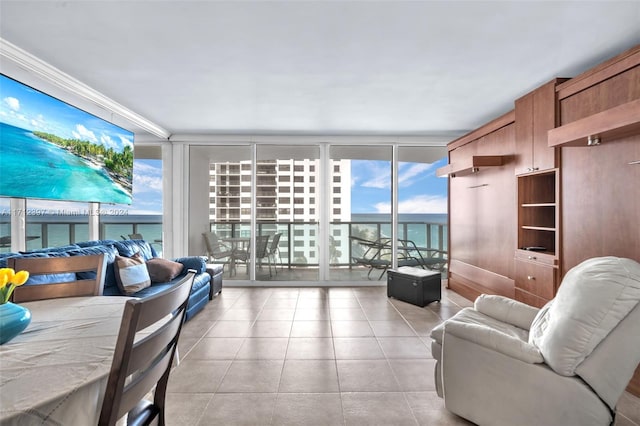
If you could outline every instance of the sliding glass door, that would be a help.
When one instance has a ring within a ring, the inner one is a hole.
[[[392,147],[375,145],[331,145],[329,151],[331,176],[329,184],[330,199],[329,234],[330,244],[329,267],[329,279],[333,281],[359,281],[371,279],[376,280],[382,277],[386,263],[391,260],[389,251],[374,244],[391,239],[391,215]]]
[[[189,254],[207,254],[202,232],[213,233],[223,257],[210,257],[210,261],[225,264],[225,279],[272,283],[283,282],[376,282],[384,279],[386,270],[394,264],[392,238],[410,240],[421,248],[446,250],[446,179],[435,179],[436,161],[444,156],[445,148],[384,145],[308,144],[290,144],[265,143],[248,143],[244,145],[190,146]]]

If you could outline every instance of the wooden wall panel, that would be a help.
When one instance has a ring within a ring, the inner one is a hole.
[[[464,145],[458,146],[448,154],[451,164],[474,155],[488,156],[497,155],[505,156],[504,165],[495,167],[483,167],[476,173],[470,175],[451,178],[449,183],[450,197],[450,209],[449,213],[450,227],[449,255],[452,260],[451,267],[456,263],[469,266],[463,270],[471,273],[456,273],[452,268],[449,280],[449,287],[472,299],[483,293],[500,294],[514,298],[514,285],[513,280],[514,266],[513,251],[515,247],[516,196],[514,172],[515,126],[511,123]]]
[[[640,160],[640,134],[592,147],[562,148],[562,254],[561,277],[571,268],[588,258],[609,255],[632,258],[640,262],[640,164],[628,164]],[[640,65],[636,63],[627,70],[560,100],[561,124],[567,124],[640,98]],[[640,397],[640,366],[636,372],[627,390]]]
[[[628,102],[636,99],[640,99],[640,64],[634,68],[566,98],[560,101],[560,119],[561,124],[566,124]]]
[[[516,212],[517,202],[513,155],[515,151],[515,125],[509,125],[482,138],[478,142],[478,155],[503,155],[507,157],[504,166],[486,168],[477,173],[476,188],[468,190],[477,192],[478,201],[477,208],[477,259],[475,266],[509,278],[514,278],[514,262],[513,253],[516,246],[516,235],[514,231],[517,226],[517,217]],[[495,293],[512,296],[514,288],[505,288]]]
[[[476,244],[477,222],[476,208],[477,200],[477,191],[470,191],[467,187],[475,185],[476,179],[476,174],[471,175],[462,177],[450,178],[449,183],[449,191],[450,207],[449,216],[450,224],[449,228],[450,236],[449,244],[450,250],[449,255],[451,259],[457,259],[463,262],[475,265],[477,256]],[[450,164],[475,155],[477,151],[477,144],[473,143],[461,147],[450,152]]]

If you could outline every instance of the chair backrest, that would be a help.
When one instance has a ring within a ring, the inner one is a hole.
[[[15,288],[12,298],[13,302],[23,302],[66,297],[89,296],[97,296],[102,295],[105,276],[107,259],[104,254],[64,257],[34,258],[8,258],[7,266],[16,270],[27,270],[30,274],[30,279],[40,275],[53,275],[86,272],[95,272],[95,279],[86,279],[29,285],[29,281],[25,285]]]
[[[129,238],[129,239],[134,240],[142,240],[144,239],[142,235],[143,234],[136,233],[132,233],[134,234],[128,234]]]
[[[269,240],[270,236],[268,235],[259,235],[256,239],[256,259],[260,259],[266,257],[268,253],[267,252],[269,244]]]
[[[279,241],[281,237],[282,233],[277,233],[275,234],[274,234],[270,244],[269,247],[269,254],[274,254],[277,252],[278,248]]]
[[[196,272],[190,269],[181,281],[166,291],[147,298],[127,300],[124,310],[99,421],[100,426],[112,425],[129,412],[128,424],[134,423],[136,419],[156,419],[158,424],[164,425],[164,416],[165,398],[169,376],[181,329],[184,322],[188,299]],[[144,329],[153,325],[153,331],[144,336],[135,336],[139,331]],[[153,403],[144,400],[145,395],[155,387]]]
[[[213,258],[228,257],[229,253],[222,246],[216,233],[214,232],[204,232],[202,234],[205,242],[206,250],[208,255]]]

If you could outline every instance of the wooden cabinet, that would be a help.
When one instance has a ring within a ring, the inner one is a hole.
[[[515,175],[531,172],[552,169],[558,166],[558,156],[555,148],[548,146],[547,132],[555,127],[558,121],[556,89],[556,85],[566,79],[554,79],[536,90],[516,100],[515,105],[516,152],[515,163]]]
[[[557,273],[557,265],[550,264],[555,262],[555,258],[547,255],[534,253],[523,253],[519,250],[516,254],[515,267],[515,299],[537,307],[541,307],[554,297],[558,286]]]
[[[557,289],[558,275],[559,231],[559,181],[557,168],[548,171],[538,172],[517,176],[518,206],[518,229],[517,248],[515,254],[515,299],[534,306],[540,307],[553,298]]]
[[[515,132],[512,115],[498,118],[472,133],[449,144],[449,167],[443,170],[449,175],[449,287],[473,301],[481,293],[498,294],[514,298],[513,266],[514,262],[512,255],[516,236],[514,232],[505,232],[516,227],[516,195],[512,156],[514,149]],[[459,173],[475,162],[477,170],[471,174]],[[499,164],[487,165],[486,159],[500,159]]]

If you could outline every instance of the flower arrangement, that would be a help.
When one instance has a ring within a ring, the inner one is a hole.
[[[15,288],[15,287],[23,285],[27,281],[29,277],[29,271],[22,271],[16,272],[11,268],[0,268],[0,305],[5,304],[8,302]]]

